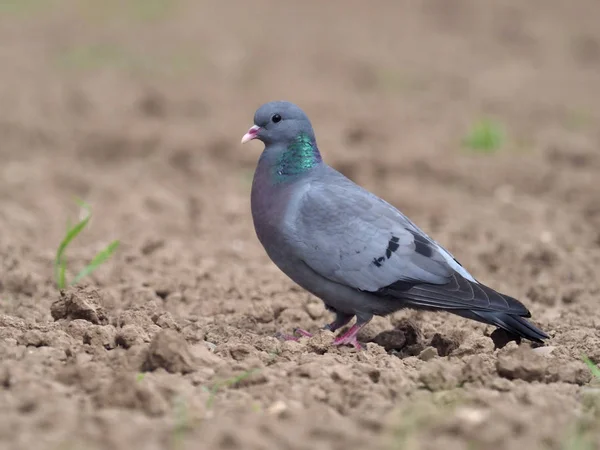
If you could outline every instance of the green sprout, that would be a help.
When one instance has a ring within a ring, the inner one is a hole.
[[[210,389],[206,388],[210,394],[208,399],[205,406],[209,409],[213,406],[215,399],[216,395],[222,388],[226,387],[230,387],[236,385],[258,371],[260,369],[252,369],[243,372],[240,374],[227,379],[222,381],[216,382]]]
[[[172,440],[173,448],[177,449],[181,448],[183,444],[183,440],[186,432],[190,426],[189,424],[188,409],[184,399],[179,396],[175,397],[174,413],[175,411],[175,424],[172,433]]]
[[[576,427],[567,437],[563,443],[562,450],[594,450],[595,447],[592,441],[589,433],[582,430]]]
[[[463,145],[474,151],[484,153],[492,153],[499,149],[505,140],[505,136],[502,127],[497,123],[488,119],[484,119],[475,124],[468,135],[463,140]]]
[[[65,235],[58,248],[54,265],[55,273],[55,278],[58,289],[64,289],[69,285],[77,284],[80,280],[89,275],[107,260],[117,249],[119,245],[119,240],[112,241],[107,247],[96,254],[89,264],[84,267],[69,284],[66,279],[67,262],[65,254],[68,246],[86,227],[91,217],[91,207],[84,202],[76,201],[87,213],[83,219],[73,226],[69,226]]]
[[[600,380],[600,368],[590,359],[586,356],[585,357],[584,355],[583,360],[588,367],[593,376],[599,380]]]

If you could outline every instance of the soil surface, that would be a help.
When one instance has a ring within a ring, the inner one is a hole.
[[[514,0],[499,2],[432,0],[423,2],[297,1],[43,1],[0,2],[0,449],[450,449],[591,449],[600,447],[600,393],[581,355],[600,363],[600,82],[600,3],[594,0]],[[533,321],[552,336],[544,348],[504,340],[493,328],[449,315],[406,311],[374,320],[360,336],[367,350],[331,347],[332,333],[317,330],[331,318],[320,301],[295,286],[270,262],[255,236],[249,208],[250,181],[262,145],[239,143],[259,105],[275,98],[295,101],[311,116],[324,159],[351,178],[394,204],[449,250],[481,281],[523,301],[532,312]],[[68,250],[69,278],[114,238],[122,243],[115,256],[77,286],[58,292],[52,262],[68,221],[74,222],[80,213],[74,198],[84,199],[94,209],[90,225]],[[478,151],[463,146],[463,137],[483,117],[502,125],[505,137],[496,151]],[[284,343],[275,337],[297,327],[317,333],[313,338]]]

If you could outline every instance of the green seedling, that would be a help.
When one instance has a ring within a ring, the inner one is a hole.
[[[58,248],[54,265],[55,273],[55,278],[58,289],[65,289],[68,285],[72,285],[76,284],[94,271],[108,259],[117,249],[119,245],[119,240],[112,241],[107,247],[96,254],[89,264],[84,267],[75,277],[70,283],[67,283],[66,274],[67,268],[66,251],[71,242],[86,228],[91,218],[91,210],[90,206],[83,202],[77,201],[86,213],[83,219],[73,226],[69,226],[65,235]]]
[[[178,396],[175,400],[175,406],[174,404],[175,414],[175,423],[172,436],[173,448],[177,449],[182,447],[184,434],[189,427],[189,420],[188,415],[187,406],[185,402],[182,398]]]
[[[241,374],[222,381],[216,382],[211,388],[207,389],[210,394],[206,404],[206,405],[209,410],[213,406],[217,393],[223,388],[234,386],[260,370],[258,369],[253,369],[242,372]]]
[[[498,150],[502,145],[505,139],[505,136],[502,127],[497,123],[488,119],[484,119],[475,124],[469,133],[463,140],[463,145],[473,151],[484,153],[492,153]]]
[[[590,431],[586,429],[583,423],[576,423],[570,430],[567,435],[561,446],[562,450],[594,450],[595,448]]]
[[[583,360],[588,367],[593,376],[599,380],[600,380],[600,368],[592,361],[586,356],[585,357],[584,355]]]

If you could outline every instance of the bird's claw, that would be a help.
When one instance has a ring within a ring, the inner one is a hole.
[[[358,342],[357,337],[358,330],[363,326],[355,326],[352,327],[345,333],[334,339],[332,345],[336,346],[345,345],[352,345],[357,350],[363,350],[363,346]],[[293,331],[293,335],[289,335],[277,332],[276,337],[285,341],[294,341],[298,342],[300,338],[305,337],[309,338],[313,336],[313,334],[301,328],[295,328]],[[328,324],[323,327],[324,330],[331,330],[332,328],[330,324]]]
[[[292,335],[284,334],[280,332],[276,333],[275,337],[282,340],[287,341],[294,341],[298,342],[301,337],[308,337],[309,339],[313,335],[305,330],[299,328],[295,328]]]
[[[298,335],[300,337],[305,337],[309,338],[313,336],[312,334],[305,330],[300,328],[295,328],[293,331],[294,335]]]
[[[332,345],[338,346],[343,345],[351,345],[357,350],[363,350],[363,346],[359,343],[356,337],[356,336],[351,337],[347,337],[343,335],[334,340]]]
[[[340,345],[351,345],[357,350],[362,350],[363,348],[357,339],[357,335],[359,331],[365,324],[355,324],[346,332],[337,338],[333,341],[333,345],[339,346]]]

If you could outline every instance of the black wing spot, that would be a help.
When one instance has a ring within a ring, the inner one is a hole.
[[[380,257],[379,258],[375,258],[373,259],[373,263],[376,267],[380,267],[383,265],[381,264],[385,259],[384,257]]]
[[[394,236],[391,236],[393,237],[389,240],[385,255],[386,255],[387,259],[391,258],[392,253],[398,250],[399,246],[398,241],[399,243],[399,238]]]
[[[428,258],[433,255],[433,250],[431,247],[431,243],[424,237],[420,234],[412,230],[406,229],[413,235],[414,239],[415,249],[416,253],[420,254]]]

